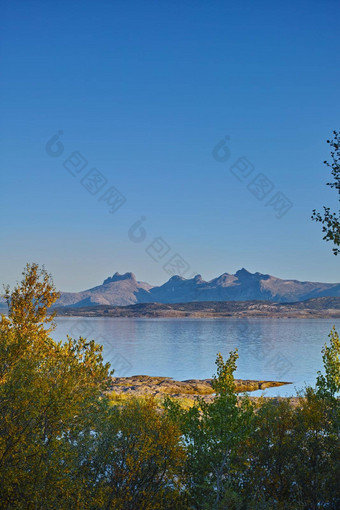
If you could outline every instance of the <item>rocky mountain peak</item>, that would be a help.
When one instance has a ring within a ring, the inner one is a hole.
[[[253,276],[253,274],[248,271],[244,268],[238,270],[235,274],[236,277],[241,278],[247,278]],[[257,274],[259,274],[258,272]]]
[[[103,285],[124,280],[131,280],[135,282],[136,282],[136,280],[135,276],[132,272],[128,272],[124,274],[121,274],[117,272],[111,277],[108,277],[108,278],[104,280]]]
[[[185,280],[185,278],[181,276],[177,275],[175,275],[171,277],[168,281],[169,282],[176,282]]]

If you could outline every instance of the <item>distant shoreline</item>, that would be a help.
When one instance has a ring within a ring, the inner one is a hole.
[[[227,301],[176,303],[172,304],[152,303],[146,303],[123,306],[113,306],[101,305],[81,307],[56,307],[54,311],[60,317],[100,317],[123,318],[210,318],[214,319],[221,318],[225,319],[230,318],[299,318],[303,319],[310,318],[340,318],[340,298],[336,297],[313,298],[306,301],[287,303],[276,303],[268,301]]]

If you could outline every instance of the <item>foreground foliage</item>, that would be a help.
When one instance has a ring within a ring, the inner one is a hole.
[[[331,207],[323,206],[323,213],[317,212],[314,208],[312,216],[312,220],[313,220],[322,224],[322,232],[325,234],[323,240],[333,243],[332,252],[337,256],[340,252],[340,211],[331,211]],[[337,191],[338,201],[340,201],[340,132],[333,131],[333,138],[327,141],[331,149],[331,163],[324,161],[324,164],[331,169],[332,182],[326,184]]]
[[[324,373],[317,374],[316,388],[305,388],[298,406],[294,407],[286,400],[260,400],[255,403],[246,397],[239,399],[235,393],[234,376],[238,354],[234,350],[225,362],[220,354],[216,359],[217,373],[213,381],[216,398],[209,403],[198,397],[193,407],[186,408],[168,398],[162,407],[152,398],[113,402],[108,392],[111,374],[109,365],[103,362],[101,346],[80,337],[60,344],[52,340],[53,317],[47,315],[47,311],[58,295],[48,274],[33,264],[27,266],[21,283],[13,291],[5,290],[10,314],[1,317],[0,328],[0,509],[119,509],[123,510],[176,509],[340,509],[340,408],[337,396],[340,389],[340,340],[334,328],[330,334],[330,343],[323,348]]]

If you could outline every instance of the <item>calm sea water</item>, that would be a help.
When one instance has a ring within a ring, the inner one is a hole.
[[[94,339],[104,346],[104,359],[111,362],[117,376],[125,376],[145,374],[155,376],[168,376],[178,380],[210,378],[215,372],[215,361],[218,351],[226,358],[231,350],[238,348],[239,356],[236,378],[290,381],[291,385],[266,390],[265,395],[272,396],[276,395],[287,396],[292,395],[306,384],[314,384],[317,371],[322,369],[322,361],[321,348],[328,339],[328,335],[333,325],[340,331],[340,319],[173,319],[57,318],[57,328],[53,334],[54,339],[62,340],[69,334],[74,337],[83,336]],[[254,391],[252,395],[263,394]]]

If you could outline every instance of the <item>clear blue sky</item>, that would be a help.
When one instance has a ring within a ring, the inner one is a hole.
[[[0,281],[14,284],[27,260],[45,264],[61,290],[80,290],[100,283],[105,277],[116,272],[134,271],[138,279],[156,284],[169,278],[162,265],[178,252],[190,266],[185,276],[198,272],[206,279],[242,268],[288,278],[321,281],[340,281],[339,258],[331,254],[331,246],[321,240],[321,227],[310,220],[311,210],[325,204],[338,208],[337,195],[324,185],[330,177],[322,162],[330,153],[325,141],[340,125],[339,85],[340,81],[340,5],[337,0],[315,1],[148,1],[2,0],[1,5],[1,75],[0,102],[1,226]],[[102,173],[104,186],[93,196],[79,181],[94,167]],[[260,173],[275,187],[260,201],[247,188]],[[113,215],[101,197],[113,185],[127,200]],[[89,164],[75,177],[62,165],[74,151],[79,151]],[[229,168],[244,155],[255,169],[240,182]],[[270,202],[278,191],[284,194],[293,205],[280,220]],[[215,145],[227,134],[230,158],[220,163],[211,155]],[[52,157],[45,149],[46,143],[62,129],[63,154]],[[127,231],[143,216],[146,238],[140,242]],[[146,252],[147,246],[159,235],[168,245],[152,245],[156,263]]]

